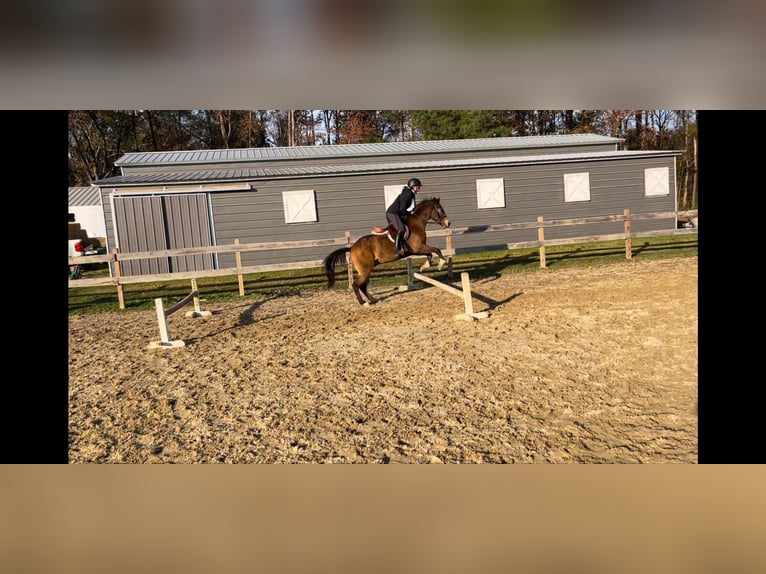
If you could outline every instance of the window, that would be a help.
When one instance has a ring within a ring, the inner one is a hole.
[[[476,180],[477,198],[477,209],[501,208],[505,206],[504,183],[503,178],[498,178],[494,179],[482,179]]]
[[[397,198],[403,187],[403,185],[388,185],[384,186],[384,190],[385,210],[393,203],[393,201]]]
[[[283,192],[283,201],[285,220],[286,223],[290,223],[313,222],[317,221],[316,207],[314,190],[302,190],[296,191]]]
[[[564,174],[564,195],[565,202],[590,201],[590,193],[589,172],[580,173]]]
[[[670,191],[669,180],[669,171],[668,167],[663,167],[659,168],[651,168],[645,169],[645,196],[663,196],[668,195]]]

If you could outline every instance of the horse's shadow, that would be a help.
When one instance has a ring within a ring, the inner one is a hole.
[[[386,300],[392,297],[403,294],[407,292],[407,290],[401,289],[398,287],[393,288],[386,291],[376,292],[375,295],[377,302],[381,302]]]
[[[300,296],[300,293],[282,292],[273,293],[264,299],[255,303],[246,303],[233,307],[233,309],[242,308],[246,308],[239,315],[239,319],[235,324],[201,336],[188,339],[187,344],[193,344],[207,338],[219,336],[220,334],[228,332],[233,332],[238,329],[259,322],[284,315],[285,311],[255,318],[255,314],[261,306],[268,302],[278,298],[289,296]],[[213,314],[220,314],[220,311],[214,311]]]
[[[279,291],[281,292],[272,293],[264,299],[256,303],[242,305],[243,307],[247,307],[247,310],[240,313],[240,317],[239,322],[233,327],[238,327],[247,326],[266,319],[284,315],[284,312],[277,313],[257,318],[254,317],[256,311],[263,305],[268,302],[279,298],[293,296],[301,296],[301,292],[297,292]]]

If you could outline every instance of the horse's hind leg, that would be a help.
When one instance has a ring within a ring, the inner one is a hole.
[[[352,250],[351,255],[354,266],[357,271],[357,275],[352,285],[356,296],[360,304],[373,304],[378,301],[368,293],[368,285],[371,273],[375,265],[375,258],[372,248],[365,251],[363,249],[356,252]]]
[[[368,291],[368,282],[367,282],[360,286],[360,289],[368,300],[369,304],[373,304],[377,303],[377,299],[372,296]]]
[[[356,293],[360,303],[363,304],[366,302],[370,304],[374,304],[378,301],[368,292],[369,278],[369,274],[358,276],[355,286]],[[360,291],[366,299],[365,302],[360,295]]]
[[[369,294],[368,290],[369,278],[369,273],[361,273],[353,280],[352,285],[353,289],[358,301],[361,305],[377,303],[377,300]]]
[[[352,287],[355,295],[360,305],[364,305],[366,301],[363,298],[361,293],[362,289],[359,284],[358,279],[354,279],[352,283]]]

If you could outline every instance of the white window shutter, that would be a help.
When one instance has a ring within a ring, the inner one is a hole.
[[[482,179],[476,180],[477,198],[477,209],[483,209],[505,207],[504,178],[496,178],[494,179]]]
[[[660,168],[649,168],[645,169],[645,196],[662,196],[670,194],[669,177],[669,171],[668,167],[662,167]]]
[[[393,203],[393,201],[397,198],[403,187],[403,185],[384,185],[384,190],[385,210]]]
[[[590,201],[590,190],[589,175],[588,171],[583,173],[578,173],[564,174],[564,184],[565,202]]]
[[[316,222],[317,220],[315,198],[314,190],[300,190],[296,191],[283,192],[283,200],[285,223]]]

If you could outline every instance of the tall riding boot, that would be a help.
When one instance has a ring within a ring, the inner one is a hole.
[[[395,255],[400,256],[404,255],[404,232],[402,231],[397,234],[395,245]]]

